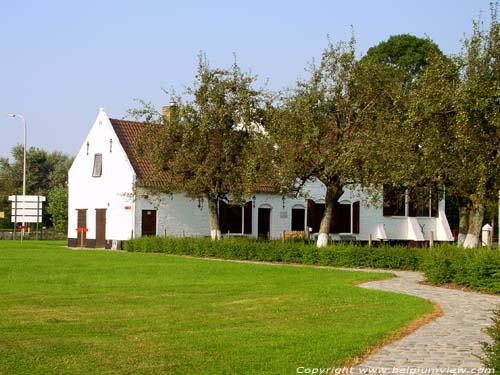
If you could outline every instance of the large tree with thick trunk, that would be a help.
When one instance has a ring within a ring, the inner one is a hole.
[[[461,178],[461,183],[455,191],[460,203],[460,214],[461,229],[464,247],[473,247],[478,246],[487,200],[498,200],[498,188],[500,133],[500,27],[496,5],[492,5],[489,28],[485,29],[480,21],[474,22],[472,35],[465,39],[462,52],[457,58],[461,80],[456,99],[457,120],[455,125],[458,174]]]
[[[144,131],[137,141],[137,148],[141,157],[146,158],[154,165],[158,173],[153,175],[164,176],[160,182],[153,179],[146,184],[158,192],[170,193],[181,192],[194,199],[206,199],[208,203],[209,219],[212,239],[219,239],[221,235],[217,207],[218,200],[230,198],[232,202],[239,203],[242,196],[250,192],[256,180],[255,156],[254,152],[258,138],[263,136],[259,131],[262,118],[264,94],[262,90],[253,88],[256,78],[242,72],[235,62],[230,69],[212,69],[204,56],[200,56],[197,74],[194,85],[187,89],[186,96],[192,100],[183,102],[180,97],[176,97],[176,105],[171,107],[169,116],[155,116],[155,109],[147,105],[141,109],[130,112],[145,121]]]
[[[334,213],[334,206],[342,194],[344,186],[357,182],[360,176],[359,149],[363,147],[360,130],[363,126],[365,114],[369,112],[377,98],[384,95],[372,87],[378,82],[369,68],[370,64],[360,64],[355,55],[355,42],[353,37],[349,42],[330,43],[323,53],[319,64],[311,64],[308,79],[298,81],[295,87],[281,95],[279,102],[270,113],[269,128],[271,137],[276,145],[276,156],[274,160],[280,171],[276,175],[281,182],[286,181],[295,188],[300,187],[297,181],[304,182],[314,178],[319,180],[326,186],[325,209],[320,225],[317,247],[326,246]]]
[[[462,53],[449,59],[436,51],[425,59],[425,66],[401,88],[400,99],[389,112],[391,121],[380,121],[374,130],[380,137],[374,141],[375,145],[369,149],[388,155],[386,169],[392,181],[403,181],[410,188],[420,186],[445,186],[447,193],[455,197],[459,210],[459,244],[468,247],[478,246],[486,203],[497,199],[498,185],[500,109],[500,29],[498,24],[496,7],[492,7],[490,27],[486,31],[478,21],[474,23],[472,35],[464,41]],[[414,70],[403,67],[400,71],[405,74]],[[370,155],[371,160],[378,158]],[[391,68],[397,67],[391,62]]]

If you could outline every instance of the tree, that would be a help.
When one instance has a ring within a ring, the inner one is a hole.
[[[192,101],[183,103],[181,98],[177,98],[175,108],[168,118],[161,119],[154,115],[154,109],[147,106],[140,110],[131,112],[150,124],[138,141],[138,151],[141,156],[153,161],[158,175],[169,176],[161,182],[150,181],[145,185],[156,186],[158,191],[166,193],[181,192],[194,199],[207,199],[212,239],[219,239],[221,235],[217,210],[218,199],[230,200],[235,203],[240,203],[243,195],[250,192],[255,181],[254,144],[261,135],[258,130],[261,123],[264,91],[252,88],[256,77],[243,73],[235,62],[230,69],[212,69],[204,56],[200,56],[196,78],[193,87],[187,89],[187,94],[193,97]],[[165,122],[166,126],[158,127],[158,122]]]
[[[11,226],[10,221],[10,208],[11,206],[8,200],[8,196],[15,190],[14,180],[12,168],[7,158],[0,158],[0,211],[4,212],[5,218],[0,220],[0,228],[6,228]]]
[[[312,64],[309,70],[310,75],[309,79],[297,82],[296,87],[282,95],[277,105],[270,115],[270,132],[277,147],[276,160],[280,173],[275,174],[283,181],[288,181],[288,185],[297,187],[297,180],[303,183],[310,179],[317,178],[326,186],[325,208],[320,226],[317,247],[326,246],[334,213],[335,204],[343,193],[344,186],[356,182],[361,182],[363,174],[359,156],[364,145],[360,132],[375,100],[386,96],[375,88],[379,82],[370,69],[371,63],[359,64],[355,56],[355,42],[354,37],[348,42],[330,43],[323,53],[319,66]]]
[[[42,149],[32,147],[27,150],[26,159],[26,181],[27,179],[26,192],[29,195],[42,195],[47,196],[51,190],[61,187],[66,188],[67,177],[67,173],[72,163],[73,158],[60,152],[56,151],[50,153]],[[0,199],[1,209],[5,211],[10,208],[9,195],[22,194],[23,164],[23,145],[15,145],[12,150],[13,161],[11,162],[5,158],[0,159]],[[10,226],[10,214],[8,214],[4,220],[4,226]],[[50,224],[50,218],[44,219],[45,225]],[[65,203],[67,205],[67,199]]]
[[[463,50],[457,58],[461,80],[458,90],[455,104],[457,117],[455,132],[457,139],[455,146],[459,156],[457,164],[461,184],[456,187],[454,193],[459,197],[462,237],[465,233],[464,247],[476,247],[479,243],[485,208],[488,200],[497,202],[499,186],[498,179],[500,136],[500,26],[498,20],[498,5],[492,4],[491,9],[489,30],[486,30],[480,21],[474,21],[472,35],[464,40]]]
[[[474,23],[472,37],[465,39],[462,53],[450,59],[437,52],[426,60],[426,66],[412,82],[410,87],[402,87],[399,104],[394,106],[393,112],[399,113],[392,122],[379,123],[374,134],[378,134],[385,144],[375,142],[372,150],[384,148],[384,152],[393,157],[386,163],[393,181],[405,181],[411,189],[421,186],[445,186],[447,193],[455,197],[459,210],[459,243],[467,247],[478,246],[484,214],[485,205],[489,200],[498,200],[498,160],[500,112],[499,102],[500,72],[500,38],[496,7],[492,7],[490,29],[486,32],[478,21]]]
[[[47,208],[47,212],[51,217],[53,226],[56,231],[60,233],[67,233],[68,206],[68,191],[67,187],[63,185],[59,185],[51,189],[48,194],[47,201],[48,201]]]
[[[437,55],[443,56],[442,52],[434,42],[427,38],[421,38],[408,34],[393,35],[387,40],[369,49],[363,59],[363,61],[369,60],[376,63],[381,64],[394,69],[394,72],[398,72],[406,76],[408,81],[411,82],[418,79],[423,73],[433,57]]]

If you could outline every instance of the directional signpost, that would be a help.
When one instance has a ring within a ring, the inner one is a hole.
[[[37,223],[37,229],[36,234],[38,240],[38,225],[42,220],[42,204],[47,199],[43,196],[33,195],[14,195],[9,197],[9,201],[12,201],[11,221],[14,225],[14,230],[13,239],[15,239],[16,224],[22,223],[21,228],[24,234],[24,229],[27,229],[26,223]],[[23,236],[21,235],[21,241]]]

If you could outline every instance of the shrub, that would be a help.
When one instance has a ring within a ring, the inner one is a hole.
[[[492,319],[493,323],[494,324],[486,329],[487,334],[491,337],[492,341],[491,343],[483,343],[483,349],[484,357],[481,358],[481,361],[486,368],[493,369],[496,373],[500,371],[500,311],[497,311]]]
[[[415,270],[423,270],[428,281],[437,285],[452,283],[485,292],[500,293],[500,252],[480,249],[472,250],[460,249],[452,245],[443,245],[430,249],[382,245],[375,247],[370,247],[354,244],[338,243],[319,249],[312,243],[305,241],[267,241],[244,238],[226,238],[220,241],[212,241],[206,238],[193,238],[143,237],[125,242],[124,249],[128,251],[159,252],[171,254],[228,259],[294,263],[328,266]]]
[[[312,243],[305,241],[265,241],[253,239],[227,238],[220,241],[212,241],[206,238],[179,238],[143,237],[125,242],[124,247],[125,251],[159,252],[163,253],[204,257],[215,257],[225,259],[247,260],[310,264],[329,266],[376,268],[414,270],[418,270],[425,254],[424,250],[412,248],[383,246],[379,247],[366,247],[354,244],[348,244],[340,243],[319,249]]]
[[[460,249],[449,245],[447,246],[440,246],[433,250],[429,250],[422,265],[423,270],[428,280],[433,283],[439,285],[447,283],[453,283],[457,285],[469,287],[481,291],[496,293],[500,293],[500,252],[487,249]]]
[[[459,270],[456,269],[458,263],[458,259],[465,255],[462,251],[456,248],[443,247],[439,247],[434,250],[429,250],[422,264],[422,268],[425,273],[427,280],[435,284],[440,285],[450,283],[454,280],[455,275]]]

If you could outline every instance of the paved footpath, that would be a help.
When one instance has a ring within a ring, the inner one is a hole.
[[[487,295],[478,293],[423,285],[418,283],[424,279],[423,275],[417,272],[399,271],[390,271],[400,277],[387,280],[370,282],[360,285],[365,288],[398,292],[421,297],[429,300],[439,305],[443,311],[443,315],[404,338],[386,346],[360,364],[355,372],[359,372],[360,368],[399,369],[411,368],[424,373],[422,369],[472,369],[483,368],[481,361],[474,355],[482,355],[480,342],[487,341],[489,337],[481,331],[486,327],[491,326],[492,311],[500,306],[500,296]]]

